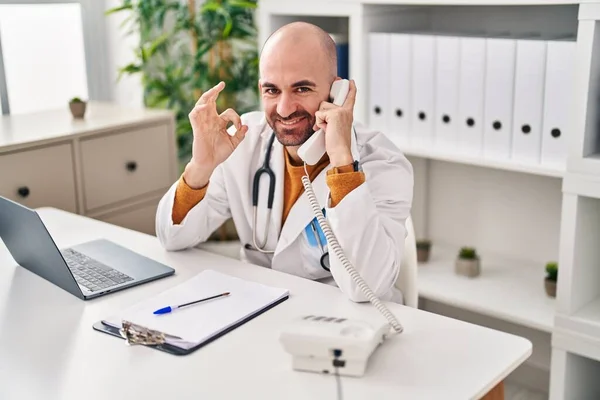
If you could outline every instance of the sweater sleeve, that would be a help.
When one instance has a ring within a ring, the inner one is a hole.
[[[363,171],[354,171],[353,163],[339,167],[335,167],[327,171],[326,181],[330,191],[331,207],[334,207],[341,202],[344,197],[365,182],[365,176]]]
[[[172,219],[174,224],[180,224],[190,210],[200,202],[204,197],[208,188],[208,184],[202,188],[198,189],[193,189],[187,185],[182,175],[179,180],[176,190],[172,213]]]

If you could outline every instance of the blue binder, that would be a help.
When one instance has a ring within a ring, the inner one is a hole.
[[[344,79],[349,79],[349,46],[347,36],[348,35],[335,33],[330,33],[330,35],[334,41],[336,45],[337,60],[338,76]]]

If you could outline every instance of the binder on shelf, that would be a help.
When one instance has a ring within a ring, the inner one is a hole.
[[[521,162],[535,164],[540,164],[543,114],[543,107],[546,61],[546,53],[547,45],[545,40],[517,39],[517,46],[515,76],[515,86],[513,116],[512,143],[512,159]]]
[[[369,33],[369,128],[380,131],[386,135],[390,136],[391,132],[388,126],[389,100],[390,54],[390,34],[386,33]]]
[[[458,109],[459,115],[458,128],[459,144],[458,144],[460,152],[466,153],[472,155],[481,155],[483,147],[483,118],[484,112],[483,108],[485,77],[485,59],[486,39],[482,37],[462,37],[460,41],[460,75]]]
[[[568,151],[570,107],[572,103],[576,49],[576,42],[572,40],[552,40],[547,42],[546,72],[543,114],[541,164],[562,167],[566,167],[566,162]]]
[[[336,47],[337,61],[338,76],[339,76],[343,79],[349,79],[349,50],[348,35],[343,33],[330,33],[329,35],[335,43]]]
[[[409,144],[411,128],[409,118],[412,113],[411,102],[411,38],[410,34],[391,34],[390,43],[390,73],[389,77],[390,97],[390,108],[388,112],[388,125],[391,136],[400,144]]]
[[[434,125],[435,129],[434,140],[435,147],[444,150],[452,151],[456,148],[457,140],[457,126],[459,122],[458,113],[458,98],[460,66],[460,38],[449,36],[436,36],[436,72],[435,83],[436,81],[434,116],[435,120]]]
[[[412,79],[413,85],[411,95],[412,112],[410,120],[411,128],[411,145],[418,147],[429,147],[433,144],[434,122],[435,80],[435,57],[436,55],[435,36],[431,35],[417,34],[412,35],[412,52],[411,63]]]
[[[516,39],[500,38],[489,38],[486,42],[486,75],[484,94],[484,136],[483,153],[485,157],[500,159],[509,159],[511,155],[513,115],[513,104],[515,77]]]
[[[269,286],[245,280],[212,270],[205,270],[183,283],[137,304],[93,325],[95,330],[124,339],[130,344],[144,345],[176,355],[186,355],[213,341],[286,300],[289,296],[288,290]],[[228,296],[179,309],[167,314],[155,315],[153,311],[169,306],[182,304],[228,291]]]

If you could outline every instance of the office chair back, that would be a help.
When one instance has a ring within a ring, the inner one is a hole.
[[[406,221],[407,235],[405,239],[405,244],[398,278],[397,278],[395,286],[402,292],[405,305],[416,308],[418,307],[418,270],[416,244],[416,240],[412,218],[409,216]]]

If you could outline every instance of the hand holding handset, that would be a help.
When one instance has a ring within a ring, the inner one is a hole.
[[[327,371],[333,367],[342,375],[360,376],[364,373],[368,359],[377,346],[387,337],[391,327],[392,333],[401,333],[404,329],[397,319],[376,296],[346,257],[322,212],[313,190],[307,173],[302,180],[310,205],[326,238],[330,257],[336,257],[341,263],[365,297],[384,315],[388,323],[373,326],[362,321],[348,321],[344,324],[329,323],[340,318],[333,317],[302,318],[284,329],[281,335],[281,340],[286,350],[293,355],[293,369],[317,372]],[[298,149],[298,154],[306,164],[313,165],[319,161],[325,152],[325,132],[318,130]],[[333,83],[330,94],[334,104],[340,107],[344,103],[350,87],[349,80],[338,80]]]
[[[321,128],[310,137],[298,150],[299,157],[309,165],[315,165],[325,153],[326,149],[325,142],[325,133]],[[332,85],[330,92],[330,98],[334,105],[341,106],[344,104],[350,88],[350,82],[345,79],[340,80],[336,80]]]

